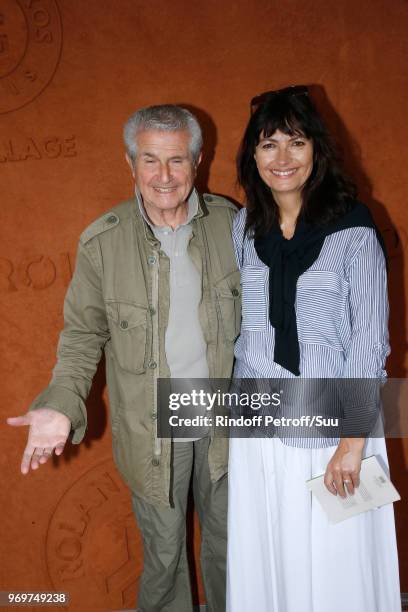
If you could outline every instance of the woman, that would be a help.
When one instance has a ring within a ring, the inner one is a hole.
[[[247,205],[237,216],[234,227],[234,241],[241,274],[243,299],[242,331],[236,345],[235,378],[381,378],[389,349],[387,328],[388,312],[385,257],[368,209],[355,200],[355,188],[341,173],[328,133],[309,96],[307,88],[298,86],[264,94],[253,101],[253,112],[244,136],[238,158],[238,177],[246,193]],[[322,509],[308,491],[305,481],[323,473],[325,485],[333,495],[350,496],[358,485],[362,457],[377,454],[387,461],[384,438],[329,437],[312,437],[232,439],[230,448],[227,612],[396,612],[401,610],[395,530],[392,504],[330,525]]]

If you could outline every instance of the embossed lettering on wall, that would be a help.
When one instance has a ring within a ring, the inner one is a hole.
[[[41,291],[47,289],[53,285],[56,281],[60,281],[64,286],[68,285],[72,277],[73,269],[72,263],[73,259],[68,252],[64,252],[57,255],[52,258],[46,255],[35,255],[17,260],[18,261],[3,257],[0,257],[0,292],[14,292],[20,289],[27,288]]]
[[[43,138],[14,138],[8,139],[2,138],[0,142],[0,163],[35,160],[75,157],[77,156],[77,145],[76,136],[60,137],[54,136]]]
[[[36,98],[47,87],[56,71],[60,59],[62,44],[62,24],[56,0],[0,0],[0,114],[11,112],[24,106]]]
[[[61,497],[49,523],[46,546],[46,559],[49,576],[55,590],[69,591],[72,605],[82,605],[84,609],[102,606],[108,609],[119,609],[123,606],[134,607],[138,582],[142,569],[142,545],[131,507],[128,489],[119,478],[110,459],[93,467],[76,481]]]

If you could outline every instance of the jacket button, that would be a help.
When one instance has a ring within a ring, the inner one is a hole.
[[[154,265],[156,262],[156,258],[157,260],[156,256],[152,255],[154,256],[148,256],[147,261],[148,264],[150,265]]]
[[[159,466],[160,464],[160,459],[156,457],[155,456],[152,460],[152,465],[155,466]]]
[[[120,327],[123,329],[127,329],[128,327],[128,321],[124,320],[123,319],[120,323]]]
[[[154,307],[150,307],[149,310],[149,311],[151,315],[155,315],[156,313],[156,309]]]
[[[157,367],[157,363],[155,361],[151,361],[148,363],[148,367],[152,369],[155,369]]]
[[[152,412],[151,417],[152,415],[152,420],[156,420],[157,418],[157,412],[153,411],[155,412]]]
[[[106,220],[107,222],[111,224],[116,222],[117,219],[115,215],[113,215],[109,216]]]
[[[232,291],[232,295],[235,297],[239,296],[239,290],[235,288]]]

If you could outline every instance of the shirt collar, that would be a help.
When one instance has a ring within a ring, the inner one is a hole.
[[[194,187],[188,199],[188,212],[186,221],[177,227],[188,225],[197,214],[200,210],[199,203],[199,196],[197,191]],[[155,226],[149,218],[146,213],[144,205],[142,196],[139,190],[136,187],[135,194],[138,207],[141,214],[146,223],[152,228],[159,229],[168,229],[168,226]]]

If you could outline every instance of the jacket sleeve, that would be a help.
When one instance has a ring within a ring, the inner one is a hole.
[[[81,441],[86,431],[87,419],[85,403],[105,344],[109,338],[109,333],[101,287],[101,279],[91,245],[79,243],[75,271],[64,302],[64,327],[60,335],[57,352],[57,360],[49,386],[35,399],[29,409],[51,408],[65,415],[70,419],[73,431],[72,442],[77,444]]]
[[[385,258],[374,230],[370,229],[361,247],[354,257],[347,270],[349,286],[349,309],[352,331],[349,344],[346,348],[346,357],[343,371],[343,396],[346,400],[344,407],[346,420],[343,435],[348,433],[369,432],[379,416],[380,406],[380,388],[386,376],[385,365],[386,358],[390,351],[388,331],[388,319],[389,309],[387,293],[387,278]],[[349,382],[345,379],[355,379]]]

